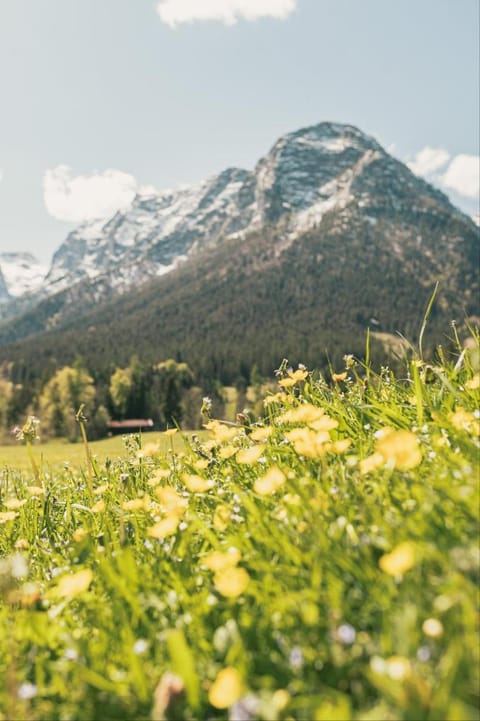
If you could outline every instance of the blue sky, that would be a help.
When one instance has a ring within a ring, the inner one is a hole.
[[[448,192],[456,203],[471,213],[478,207],[479,97],[479,0],[171,0],[1,0],[0,5],[0,251],[29,250],[45,261],[80,219],[109,213],[113,206],[125,203],[138,186],[152,185],[160,189],[197,181],[230,165],[251,168],[282,133],[324,120],[352,123],[375,136],[396,155]]]

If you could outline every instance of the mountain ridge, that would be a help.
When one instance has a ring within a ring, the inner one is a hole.
[[[451,321],[478,314],[478,228],[438,190],[413,174],[407,166],[388,154],[377,141],[353,126],[324,122],[282,136],[251,171],[230,168],[192,187],[137,197],[129,211],[118,213],[106,222],[90,224],[74,231],[60,248],[48,276],[54,285],[64,272],[78,271],[77,260],[84,263],[76,282],[71,279],[58,291],[35,298],[37,303],[0,328],[0,359],[23,364],[28,357],[45,369],[72,360],[72,353],[81,353],[98,372],[138,351],[147,356],[184,358],[207,375],[224,368],[223,378],[230,380],[261,357],[262,369],[279,361],[278,355],[302,353],[298,360],[318,365],[335,333],[356,347],[370,324],[386,335],[399,331],[414,339],[428,295],[438,280],[441,285],[432,325],[438,337]]]

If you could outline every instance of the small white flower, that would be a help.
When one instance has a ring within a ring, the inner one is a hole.
[[[345,645],[349,645],[353,644],[356,638],[356,632],[355,628],[351,625],[347,623],[339,626],[336,632],[336,636],[340,643]]]
[[[20,685],[17,694],[20,699],[24,700],[28,700],[33,698],[37,695],[38,691],[37,686],[31,683],[27,682]]]
[[[139,639],[134,643],[133,648],[133,652],[137,655],[141,656],[145,654],[148,650],[149,646],[149,642],[145,639]]]

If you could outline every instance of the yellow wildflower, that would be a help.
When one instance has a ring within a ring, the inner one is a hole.
[[[286,439],[292,443],[296,452],[300,455],[315,459],[324,456],[327,450],[326,443],[331,439],[327,431],[316,432],[307,428],[297,428],[285,434]]]
[[[296,370],[296,371],[289,373],[287,377],[280,380],[278,384],[284,388],[292,387],[298,383],[304,381],[308,375],[308,371],[301,369]]]
[[[409,470],[418,466],[422,461],[422,455],[419,447],[419,443],[415,434],[406,430],[393,430],[389,428],[385,428],[380,432],[376,445],[376,451],[381,454],[386,462],[392,462],[395,468],[402,470]]]
[[[100,500],[91,507],[91,511],[94,513],[102,513],[105,509],[106,505],[104,500]]]
[[[17,510],[27,503],[27,499],[18,499],[14,498],[16,499],[12,499],[5,501],[4,506],[9,510]]]
[[[39,486],[27,486],[25,490],[26,490],[27,494],[33,497],[36,496],[41,496],[45,494],[45,491],[43,487]]]
[[[254,491],[260,495],[267,495],[275,493],[280,487],[284,485],[286,478],[284,474],[277,466],[274,466],[269,469],[265,475],[257,479],[254,484]]]
[[[178,429],[176,428],[170,428],[172,429],[168,429],[164,432],[164,436],[171,437],[175,435],[178,431]]]
[[[3,524],[13,520],[19,515],[14,511],[7,511],[5,512],[0,512],[0,524]]]
[[[268,439],[274,430],[268,426],[264,427],[260,427],[253,429],[250,434],[250,438],[255,441],[264,441]]]
[[[214,682],[210,688],[208,697],[211,705],[219,709],[225,709],[231,707],[234,703],[240,699],[243,693],[243,682],[240,674],[234,667],[227,667],[219,672]]]
[[[221,443],[232,440],[234,437],[238,435],[240,429],[235,426],[228,426],[225,424],[215,420],[213,420],[208,423],[204,426],[207,430],[211,431],[215,439],[219,443]]]
[[[476,390],[480,388],[480,374],[476,373],[471,380],[470,380],[465,383],[465,387],[470,390]]]
[[[214,486],[214,481],[205,479],[200,476],[192,474],[184,474],[183,481],[187,489],[191,492],[195,493],[199,493],[206,492]]]
[[[100,495],[107,491],[109,487],[109,484],[107,483],[99,486],[93,490],[94,495]]]
[[[337,383],[345,381],[348,375],[346,371],[345,372],[339,373],[332,373],[332,380]]]
[[[265,407],[274,403],[283,403],[289,397],[283,392],[278,392],[278,393],[271,395],[267,396],[264,400],[263,403]]]
[[[278,423],[303,423],[308,424],[319,420],[324,414],[324,409],[307,403],[286,411],[278,419]]]
[[[342,454],[351,446],[352,440],[347,438],[348,439],[341,439],[333,442],[330,446],[328,450],[333,453],[338,454]]]
[[[128,511],[147,510],[150,500],[148,496],[141,498],[137,498],[126,501],[122,503],[122,509]]]
[[[206,459],[201,458],[203,459],[198,459],[194,464],[195,469],[200,471],[203,470],[207,469],[209,465],[209,461]]]
[[[246,570],[242,568],[228,568],[216,574],[214,578],[214,584],[217,591],[222,595],[228,598],[235,598],[241,595],[246,589],[249,583],[250,578]]]
[[[171,487],[168,486],[164,487],[160,487],[156,488],[155,492],[163,512],[167,514],[176,513],[182,515],[184,512],[188,504],[187,500],[179,495],[176,490]]]
[[[457,407],[454,413],[449,414],[449,420],[456,429],[478,434],[480,427],[480,422],[476,420],[473,414],[461,407]]]
[[[16,541],[15,545],[15,549],[20,550],[28,550],[29,546],[29,544],[27,540],[23,538],[21,538]]]
[[[164,479],[168,478],[171,474],[171,469],[157,469],[153,475],[148,481],[148,485],[152,486],[156,486]]]
[[[213,520],[214,526],[220,532],[225,530],[228,526],[231,516],[231,511],[229,507],[223,504],[216,507]]]
[[[407,571],[411,569],[415,564],[416,557],[415,546],[412,542],[404,542],[397,546],[389,553],[383,555],[379,560],[379,565],[382,571],[393,576],[402,575]]]
[[[384,457],[379,453],[377,452],[361,460],[359,464],[360,473],[363,475],[367,474],[384,464]]]
[[[90,569],[86,569],[71,575],[65,575],[60,580],[56,590],[56,595],[61,597],[70,598],[79,595],[88,589],[93,579],[93,574]]]
[[[243,449],[242,449],[237,452],[236,459],[238,463],[246,465],[252,465],[256,463],[263,454],[265,450],[265,445],[258,445]]]
[[[87,531],[83,528],[79,526],[74,532],[72,536],[74,541],[77,543],[79,543],[84,540],[87,536],[88,535]]]
[[[313,430],[320,431],[329,431],[334,429],[338,427],[338,421],[331,418],[327,415],[323,415],[322,417],[317,420],[308,424]]]
[[[158,539],[162,539],[171,535],[174,535],[180,522],[180,518],[177,514],[173,513],[155,524],[155,525],[149,528],[147,532],[148,536]]]
[[[230,445],[223,446],[218,452],[219,457],[224,460],[226,460],[231,457],[236,453],[238,449],[234,446],[229,444]]]
[[[201,560],[203,564],[210,570],[215,572],[219,572],[237,565],[241,557],[241,553],[237,548],[231,547],[225,552],[213,552]]]

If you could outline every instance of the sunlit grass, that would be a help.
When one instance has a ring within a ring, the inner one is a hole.
[[[88,470],[83,447],[45,446],[53,469],[36,455],[41,474],[37,482],[25,456],[12,456],[13,467],[1,471],[0,544],[1,560],[0,719],[194,719],[437,720],[477,719],[479,652],[477,620],[479,398],[478,349],[470,349],[456,363],[428,366],[417,358],[397,381],[387,369],[378,376],[349,359],[331,378],[316,378],[303,369],[281,371],[278,393],[265,399],[265,420],[234,426],[209,420],[208,435],[181,443],[177,434],[131,438],[124,447],[119,439],[89,445],[95,460]],[[9,465],[6,454],[20,452],[2,448],[2,465]]]
[[[57,468],[67,464],[76,467],[85,463],[85,452],[81,443],[69,443],[65,441],[53,440],[46,443],[40,443],[33,446],[33,453],[39,465],[48,467],[53,466]],[[125,445],[123,440],[124,436],[119,435],[103,440],[91,442],[90,447],[92,455],[102,464],[108,457],[114,459],[126,455]],[[19,470],[30,470],[30,462],[26,447],[17,444],[0,446],[0,469],[4,467],[14,467]],[[161,433],[150,432],[143,435],[144,443],[159,443],[162,450],[168,450],[171,446],[171,441]],[[184,446],[182,437],[178,436],[174,440],[174,446],[179,448]]]

